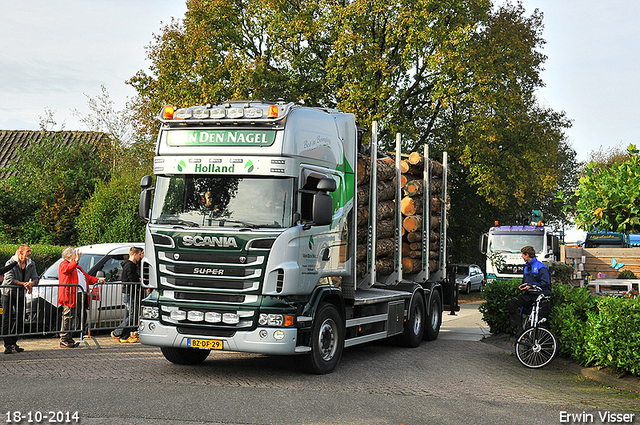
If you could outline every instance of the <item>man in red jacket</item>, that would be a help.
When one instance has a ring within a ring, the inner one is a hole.
[[[76,309],[78,302],[77,292],[82,292],[81,288],[85,288],[97,282],[104,283],[104,278],[99,279],[89,275],[77,264],[81,257],[81,251],[71,248],[65,248],[62,253],[63,260],[59,266],[59,278],[58,301],[59,305],[64,306],[63,310],[61,334],[60,348],[76,348],[79,344],[72,339],[72,332],[74,329],[74,319],[76,316]],[[86,297],[88,303],[90,297]]]

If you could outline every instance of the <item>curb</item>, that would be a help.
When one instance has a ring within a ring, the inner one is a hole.
[[[602,384],[622,390],[638,394],[640,391],[640,376],[628,375],[620,377],[614,372],[606,368],[602,369],[595,367],[584,367],[577,364],[573,360],[557,356],[550,364],[551,366]],[[514,350],[514,340],[509,334],[497,334],[482,339],[482,342],[490,344],[502,349],[513,352]]]

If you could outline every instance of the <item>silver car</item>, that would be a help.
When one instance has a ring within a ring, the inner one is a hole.
[[[484,285],[485,279],[484,273],[482,271],[479,266],[473,264],[469,265],[465,264],[458,264],[456,274],[456,282],[459,292],[469,293],[474,290],[480,291]]]

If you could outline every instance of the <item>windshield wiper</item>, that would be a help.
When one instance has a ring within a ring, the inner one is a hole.
[[[158,221],[157,219],[157,224],[165,224],[182,225],[190,227],[199,227],[199,224],[194,222],[182,220],[183,219],[159,219]]]
[[[224,224],[228,222],[229,223],[238,224],[244,227],[253,228],[260,228],[257,225],[238,220],[220,217],[220,218],[213,219],[216,220],[220,223],[220,227],[224,227]]]

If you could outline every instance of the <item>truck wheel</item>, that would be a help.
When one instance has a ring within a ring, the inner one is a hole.
[[[411,301],[411,305],[409,307],[409,312],[407,320],[404,325],[404,330],[402,334],[398,336],[398,344],[410,348],[418,347],[423,339],[425,331],[426,311],[424,298],[421,293],[416,293]]]
[[[165,358],[169,361],[175,364],[186,365],[194,365],[202,363],[208,356],[211,350],[169,347],[161,347],[161,350]]]
[[[440,293],[436,290],[434,290],[431,296],[430,307],[430,313],[427,319],[427,324],[426,329],[424,333],[424,340],[429,341],[437,339],[439,332],[442,320],[442,305]]]
[[[311,336],[311,351],[307,354],[303,355],[298,358],[300,368],[307,373],[324,374],[331,372],[335,367],[339,361],[344,347],[344,326],[342,318],[334,305],[327,303],[322,303],[315,318]]]

